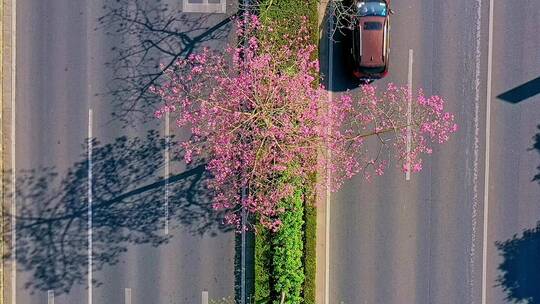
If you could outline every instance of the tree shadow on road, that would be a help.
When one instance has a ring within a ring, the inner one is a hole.
[[[138,121],[146,122],[152,115],[157,105],[160,101],[159,97],[149,91],[149,87],[161,85],[163,76],[163,71],[172,66],[176,60],[187,57],[203,46],[211,46],[218,43],[217,47],[223,48],[233,30],[232,18],[236,15],[237,8],[231,8],[232,13],[226,14],[190,14],[182,13],[179,0],[174,7],[162,1],[130,0],[104,0],[104,15],[99,18],[96,30],[104,31],[114,46],[112,48],[113,58],[105,65],[113,71],[113,78],[108,85],[108,92],[103,94],[111,98],[116,110],[112,114],[112,119],[120,119],[126,126]]]
[[[513,238],[503,242],[495,242],[503,261],[499,266],[499,274],[497,278],[497,285],[503,289],[506,295],[506,299],[512,303],[522,303],[535,304],[540,303],[540,288],[538,288],[538,282],[540,282],[540,221],[536,227],[525,231],[521,236],[514,235]]]
[[[497,97],[510,103],[516,104],[520,102],[524,101],[540,93],[540,77],[536,78],[518,86],[499,95]]]
[[[149,244],[155,247],[167,243],[171,236],[164,234],[165,211],[165,184],[169,192],[168,211],[171,232],[178,228],[195,235],[212,234],[234,230],[222,224],[223,213],[214,212],[206,186],[208,175],[204,169],[204,164],[195,164],[183,172],[171,175],[166,183],[163,177],[164,152],[167,142],[155,131],[151,131],[143,138],[120,137],[110,144],[100,144],[97,140],[93,140],[92,157],[92,180],[93,270],[98,271],[109,265],[115,265],[129,244]],[[65,174],[54,168],[41,168],[17,172],[16,191],[17,212],[16,217],[16,257],[18,269],[32,275],[24,286],[32,292],[39,290],[55,290],[57,294],[68,293],[74,284],[82,284],[86,281],[88,250],[88,192],[89,184],[88,175],[89,163],[85,151],[80,160],[72,165]],[[9,239],[12,231],[7,228],[5,238]],[[172,151],[170,155],[179,155],[178,151]],[[173,163],[179,162],[179,158],[172,158]],[[178,146],[172,142],[171,149]],[[85,144],[82,151],[88,150]],[[11,214],[4,214],[9,219]]]
[[[534,143],[531,149],[531,150],[535,150],[540,154],[540,125],[538,125],[537,128],[539,131],[533,138],[534,138]],[[533,177],[533,181],[537,181],[540,185],[540,164],[537,168],[538,170],[538,174],[537,174]]]

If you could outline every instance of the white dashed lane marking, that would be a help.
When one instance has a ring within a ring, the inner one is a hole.
[[[409,49],[408,66],[408,99],[407,122],[407,135],[406,152],[407,156],[406,165],[407,163],[406,180],[408,181],[410,180],[411,162],[410,158],[411,144],[411,128],[412,116],[411,118],[412,112],[412,89],[413,91],[412,83],[413,79],[412,78],[413,52],[413,50]]]

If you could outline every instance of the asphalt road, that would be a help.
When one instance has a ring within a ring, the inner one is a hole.
[[[486,303],[540,303],[540,293],[538,282],[540,282],[540,114],[540,37],[537,31],[540,27],[540,19],[537,14],[540,10],[540,1],[521,1],[519,10],[509,2],[497,2],[494,8],[493,73],[489,191],[488,254],[487,283],[488,289]]]
[[[221,48],[232,39],[231,22],[226,18],[236,10],[234,3],[229,3],[227,14],[196,14],[180,13],[180,1],[107,1],[56,0],[52,1],[19,1],[17,8],[17,89],[16,110],[17,242],[16,303],[48,303],[54,295],[54,304],[79,303],[200,303],[203,290],[207,290],[211,299],[233,295],[234,232],[220,225],[219,216],[211,210],[207,196],[200,186],[204,176],[199,166],[186,167],[178,158],[178,148],[167,148],[165,137],[165,121],[154,119],[152,113],[159,102],[147,94],[138,95],[159,69],[157,63],[168,64],[176,55],[184,56],[202,47]],[[171,119],[170,133],[175,141],[190,135],[184,130],[178,130]],[[89,256],[89,232],[92,240],[92,271],[88,272]],[[87,140],[91,128],[93,141],[89,150]],[[88,293],[90,277],[92,281],[92,302]],[[89,220],[89,200],[92,206],[92,224]],[[171,176],[167,183],[163,178],[168,169]],[[175,18],[164,31],[162,25]],[[160,51],[153,45],[159,41]]]
[[[456,114],[459,131],[449,142],[436,148],[432,156],[425,158],[424,170],[407,181],[404,174],[393,168],[370,183],[357,176],[331,197],[330,242],[330,303],[482,303],[482,254],[486,135],[486,101],[488,38],[488,1],[414,1],[405,2],[392,1],[396,14],[392,16],[390,76],[373,84],[383,88],[388,82],[407,85],[409,49],[413,50],[413,88],[423,88],[426,94],[441,95],[447,102],[447,108]],[[538,146],[540,112],[539,95],[532,96],[518,103],[504,101],[496,96],[538,77],[540,73],[538,22],[538,3],[522,0],[517,9],[516,3],[495,3],[493,52],[493,73],[489,175],[489,218],[487,261],[488,274],[486,303],[515,303],[519,296],[508,297],[515,302],[504,300],[508,293],[497,284],[496,277],[502,274],[500,252],[494,243],[508,240],[512,235],[534,227],[540,216],[538,179],[533,181],[540,162]],[[508,249],[506,269],[509,280],[518,280],[535,300],[529,303],[540,301],[537,285],[540,232],[536,231],[525,244],[519,242],[521,253]],[[350,87],[357,94],[344,72],[341,43],[335,43],[334,51],[331,89],[337,96]],[[538,80],[508,97],[538,93]]]

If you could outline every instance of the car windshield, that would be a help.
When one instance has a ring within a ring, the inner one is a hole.
[[[358,14],[360,17],[367,16],[380,16],[384,17],[387,16],[387,8],[385,3],[381,2],[358,2],[357,5],[357,10]]]
[[[378,22],[365,22],[364,25],[363,29],[366,30],[381,30],[383,26],[382,23]]]
[[[385,66],[379,67],[363,67],[362,65],[361,69],[364,73],[373,74],[379,74],[384,72],[385,70]]]

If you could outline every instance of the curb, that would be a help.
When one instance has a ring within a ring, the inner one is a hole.
[[[9,275],[12,271],[13,267],[10,259],[4,257],[9,256],[11,238],[8,234],[10,224],[9,215],[12,204],[10,197],[10,188],[7,179],[10,178],[9,173],[14,169],[13,166],[14,153],[12,145],[13,141],[14,87],[14,72],[15,28],[15,0],[0,0],[0,7],[1,28],[0,35],[0,75],[1,79],[0,92],[0,153],[1,157],[0,166],[0,189],[2,189],[0,197],[0,207],[2,214],[0,222],[0,252],[2,259],[0,266],[0,304],[10,303],[10,298],[14,304],[15,300],[12,294],[13,286]]]
[[[3,45],[3,35],[4,5],[3,1],[0,1],[0,20],[2,20],[2,29],[0,32],[0,70],[2,73],[0,73],[0,77],[2,85],[0,85],[0,157],[1,155],[0,164],[0,189],[2,189],[1,193],[0,212],[1,216],[0,223],[0,256],[2,260],[0,264],[0,304],[4,304],[4,259],[3,259],[5,250],[4,249],[4,216],[5,212],[4,211],[5,191],[3,191],[4,187],[4,135],[3,104]]]
[[[328,259],[327,228],[327,214],[328,212],[327,199],[328,194],[325,192],[317,191],[316,203],[317,207],[317,212],[316,219],[317,223],[316,234],[316,267],[315,284],[316,288],[315,301],[316,304],[328,304],[326,296],[328,286],[326,286],[328,277],[327,270]],[[320,0],[318,3],[318,27],[319,49],[319,59],[320,69],[325,76],[328,75],[329,69],[329,61],[328,63],[329,51],[328,44],[326,43],[327,35],[327,29],[326,24],[327,20],[326,11],[330,0]],[[329,83],[324,83],[327,88]],[[323,82],[327,82],[326,78]]]

